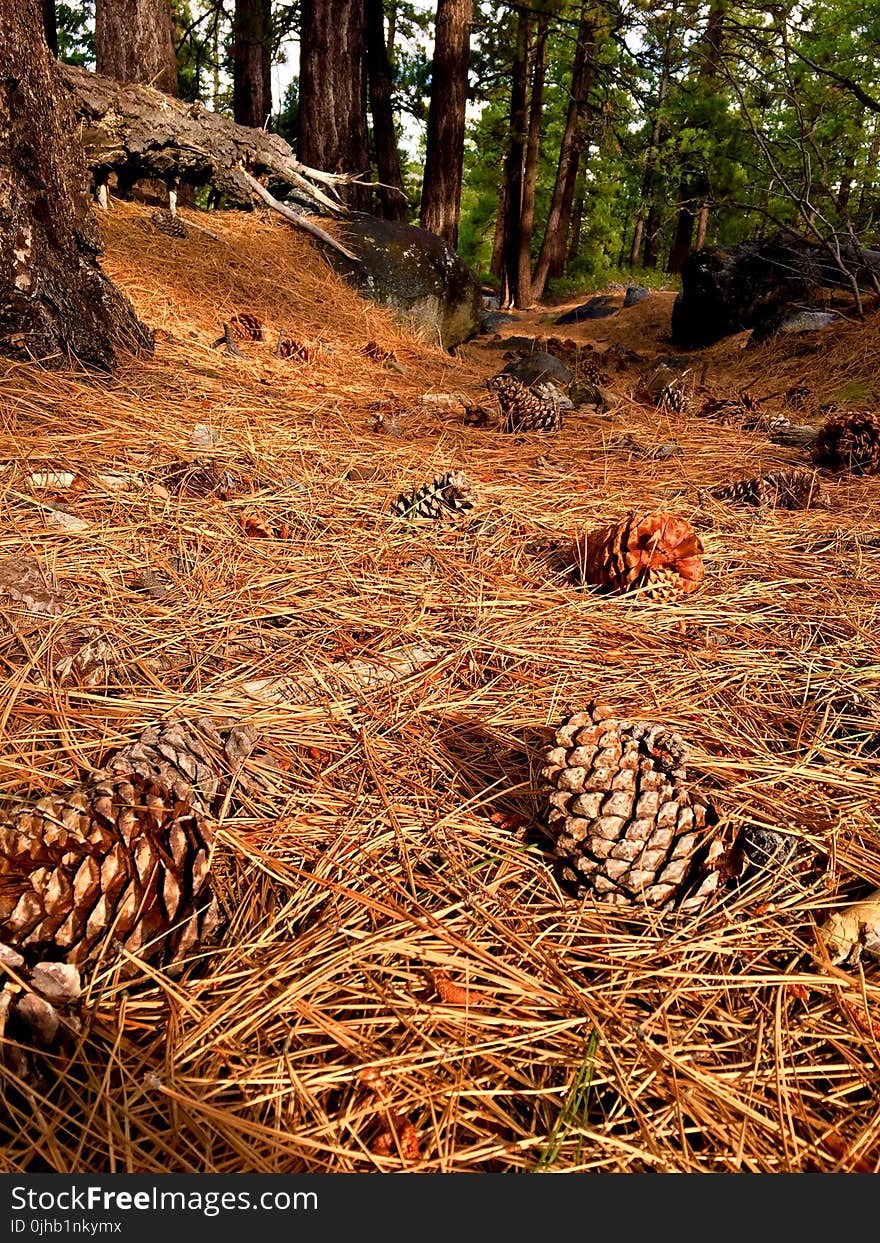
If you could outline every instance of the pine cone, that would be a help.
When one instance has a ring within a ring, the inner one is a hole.
[[[688,791],[686,783],[687,748],[679,735],[654,722],[617,719],[610,709],[594,705],[567,718],[555,733],[555,745],[547,749],[542,776],[549,805],[548,823],[563,879],[593,893],[598,900],[618,905],[634,904],[693,913],[706,904],[724,874],[728,841],[710,831],[718,818],[710,805]]]
[[[254,781],[242,768],[258,743],[259,734],[250,726],[222,724],[219,728],[210,717],[202,717],[197,720],[172,721],[145,729],[136,741],[116,751],[104,762],[103,770],[110,778],[133,777],[165,787],[180,802],[192,806],[200,815],[218,811],[233,778],[247,794],[254,789]]]
[[[176,798],[166,785],[139,777],[109,777],[84,784],[69,793],[46,796],[36,802],[14,805],[0,812],[0,938],[22,951],[62,953],[70,964],[80,964],[110,935],[131,952],[172,964],[188,953],[216,926],[217,919],[208,884],[212,829],[196,808]]]
[[[813,461],[818,465],[837,471],[848,471],[856,475],[880,473],[880,416],[870,411],[842,411],[831,415],[819,429],[812,451]]]
[[[413,491],[401,494],[390,508],[393,516],[409,518],[434,520],[442,518],[457,517],[472,510],[475,505],[475,497],[464,473],[460,471],[449,471],[435,477],[433,481]]]
[[[820,487],[817,471],[802,469],[793,469],[788,471],[776,472],[759,477],[744,479],[723,487],[712,489],[710,495],[720,501],[771,508],[796,509],[805,509],[818,500]]]
[[[264,335],[262,321],[254,314],[245,312],[234,316],[230,319],[229,323],[235,336],[241,339],[248,339],[256,341],[264,341]]]
[[[685,520],[668,513],[655,513],[636,519],[631,513],[624,521],[591,531],[577,541],[575,551],[577,573],[582,582],[614,591],[639,590],[650,599],[664,600],[694,591],[704,577],[703,546],[696,532]]]
[[[157,208],[151,214],[151,220],[154,228],[167,236],[186,238],[188,234],[184,223],[177,215],[166,209]]]
[[[512,433],[534,431],[551,432],[558,431],[562,425],[562,416],[559,404],[538,396],[512,375],[500,373],[486,381],[487,388],[497,396],[504,422],[504,431]]]

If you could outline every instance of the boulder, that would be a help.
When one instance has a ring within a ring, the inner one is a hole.
[[[540,351],[535,351],[527,355],[510,362],[503,369],[503,373],[513,375],[523,383],[530,386],[549,381],[567,387],[571,381],[571,372],[555,355]]]
[[[554,321],[554,325],[562,325],[607,317],[616,313],[619,307],[611,305],[615,299],[615,295],[599,295],[590,299],[585,303],[560,316]]]
[[[705,248],[687,257],[681,272],[682,289],[674,303],[671,328],[674,344],[688,349],[703,347],[734,333],[750,329],[756,332],[756,340],[766,339],[792,315],[819,299],[820,290],[847,286],[848,279],[824,248],[795,239],[778,238],[748,241],[727,249]],[[842,246],[842,259],[858,282],[869,288],[873,278],[880,270],[880,253],[868,250],[857,252]]]
[[[333,250],[327,256],[332,265],[364,295],[392,310],[397,318],[425,342],[451,349],[479,333],[483,314],[481,287],[476,275],[444,241],[434,234],[399,221],[359,215],[339,222],[337,232],[340,239],[361,261],[355,264]]]
[[[623,305],[624,309],[630,307],[649,295],[649,288],[639,285],[630,285],[626,290]]]

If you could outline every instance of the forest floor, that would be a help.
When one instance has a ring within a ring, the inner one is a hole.
[[[0,491],[4,513],[3,589],[23,557],[44,576],[54,607],[44,615],[8,610],[2,633],[2,794],[19,798],[72,787],[112,749],[167,717],[234,719],[260,731],[247,788],[224,806],[213,869],[225,934],[178,977],[144,964],[132,979],[109,952],[91,969],[82,1035],[47,1060],[39,1086],[24,1090],[4,1073],[3,1169],[104,1172],[880,1171],[880,979],[876,962],[832,966],[818,930],[829,910],[880,885],[877,609],[880,591],[880,478],[822,475],[823,505],[799,512],[741,510],[706,498],[707,486],[810,461],[805,451],[697,413],[665,414],[637,400],[641,362],[611,373],[611,410],[573,410],[558,434],[513,436],[465,423],[463,402],[488,404],[484,380],[503,365],[504,349],[482,337],[452,356],[422,345],[336,278],[310,241],[262,213],[211,218],[220,240],[156,234],[147,208],[114,202],[105,220],[105,267],[160,336],[154,358],[126,361],[110,380],[2,363]],[[775,902],[772,874],[685,922],[569,896],[557,882],[541,820],[541,756],[563,714],[596,700],[679,731],[689,747],[689,777],[729,825],[755,824],[797,834],[829,857],[821,883]],[[738,337],[693,355],[698,383],[735,399],[746,388],[775,413],[792,385],[807,390],[798,421],[817,421],[822,404],[873,401],[880,368],[877,320],[747,351]],[[667,508],[694,524],[706,548],[701,588],[671,605],[586,592],[558,567],[574,538],[595,525]],[[604,321],[554,328],[561,306],[517,316],[500,335],[565,336],[597,350],[621,343],[650,363],[676,351],[667,338],[673,294],[660,292]],[[464,469],[479,495],[474,517],[451,527],[394,520],[388,511],[397,495],[448,469]],[[262,319],[268,340],[239,342],[244,358],[211,347],[226,320],[247,312]],[[273,355],[279,331],[303,345],[298,359]],[[198,485],[208,459],[230,486],[213,491]],[[655,460],[651,452],[674,438],[682,454]]]

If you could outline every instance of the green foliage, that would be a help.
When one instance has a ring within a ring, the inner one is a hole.
[[[65,62],[94,69],[95,59],[94,22],[94,0],[81,0],[78,4],[56,3],[56,16],[59,59]]]

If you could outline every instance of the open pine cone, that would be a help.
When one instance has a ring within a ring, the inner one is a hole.
[[[165,784],[135,775],[109,776],[83,784],[69,793],[49,795],[32,803],[18,803],[0,810],[0,940],[26,953],[62,955],[69,964],[80,964],[110,935],[132,953],[170,964],[193,950],[216,926],[216,913],[208,885],[212,833],[210,825],[193,805],[176,797]]]
[[[712,489],[710,495],[716,499],[726,502],[768,508],[793,509],[805,509],[817,503],[821,491],[817,471],[797,468],[786,471],[773,472],[762,476],[740,480],[725,486]]]
[[[706,574],[702,562],[703,544],[689,523],[673,514],[658,512],[637,518],[630,514],[624,521],[593,530],[580,538],[575,545],[576,570],[581,581],[612,591],[639,590],[650,599],[661,601],[694,591]]]
[[[870,411],[841,411],[832,414],[819,429],[812,450],[813,459],[816,464],[837,471],[847,471],[857,475],[880,473],[880,416]]]
[[[689,791],[686,780],[687,748],[679,735],[654,722],[617,719],[608,708],[594,705],[567,718],[556,731],[554,745],[547,750],[542,775],[549,810],[548,823],[562,879],[606,902],[696,913],[709,901],[723,876],[729,843],[711,827],[718,822],[712,807]]]

